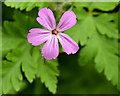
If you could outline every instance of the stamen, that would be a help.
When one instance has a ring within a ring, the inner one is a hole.
[[[52,29],[52,34],[57,35],[58,33],[58,32],[55,28],[53,31]]]

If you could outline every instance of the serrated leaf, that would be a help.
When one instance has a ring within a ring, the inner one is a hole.
[[[117,47],[118,31],[117,26],[115,22],[111,22],[112,20],[115,21],[113,17],[114,17],[113,14],[108,15],[110,14],[106,13],[97,15],[99,16],[94,16],[94,11],[81,11],[77,12],[79,10],[85,10],[80,6],[79,5],[76,9],[75,7],[73,11],[77,13],[78,22],[77,23],[74,27],[66,31],[65,32],[71,36],[78,44],[79,41],[81,45],[85,45],[81,51],[80,52],[80,57],[79,61],[80,65],[83,65],[88,64],[92,61],[94,60],[96,68],[98,71],[99,72],[103,72],[104,70],[104,73],[107,79],[112,81],[113,85],[118,85],[118,74],[117,76],[118,69],[116,68],[118,68],[117,64],[118,66],[117,59],[118,61],[118,56],[114,54],[118,54]],[[86,4],[83,6],[87,6]],[[83,14],[81,13],[83,12]],[[81,15],[82,14],[82,17]],[[115,39],[112,39],[113,38]],[[112,69],[113,68],[115,69]]]
[[[8,59],[4,61],[3,66],[3,71],[4,75],[3,80],[4,81],[3,86],[3,92],[5,93],[9,92],[10,88],[9,87],[13,88],[11,87],[14,86],[12,87],[17,91],[19,91],[20,87],[20,81],[22,81],[22,77],[23,79],[22,74],[20,68],[20,66],[22,66],[22,70],[25,72],[25,76],[26,76],[29,82],[32,82],[35,77],[35,70],[34,72],[35,68],[33,60],[34,61],[33,59],[32,61],[32,56],[30,54],[28,49],[27,48],[26,52],[21,52],[17,50],[12,52],[13,53],[9,53],[6,57]],[[5,82],[9,82],[10,84],[7,83],[6,85]],[[7,88],[5,87],[10,86]],[[8,69],[10,70],[5,70]],[[7,61],[8,60],[10,61]]]
[[[48,61],[46,60],[47,61],[43,64],[40,64],[40,68],[39,66],[40,70],[40,73],[39,73],[42,83],[45,83],[45,86],[48,87],[49,91],[55,94],[56,93],[57,85],[56,85],[58,81],[57,80],[56,76],[60,75],[58,73],[57,65],[58,65],[56,61],[55,63],[55,60]]]
[[[36,7],[41,7],[41,9],[44,5],[44,3],[40,2],[35,1],[37,2],[16,2],[16,0],[12,0],[12,2],[9,2],[9,0],[6,0],[4,3],[4,4],[13,8],[19,9],[22,10],[26,9],[26,11],[29,11]],[[38,1],[39,1],[40,0],[38,0]]]
[[[22,43],[23,40],[24,42],[24,38],[22,38],[19,32],[16,34],[15,35],[16,29],[15,28],[16,26],[17,25],[11,22],[5,21],[3,26],[5,27],[3,27],[2,40],[3,38],[2,43],[2,51],[7,51],[15,48],[21,43]],[[18,38],[16,38],[17,35]],[[14,42],[15,41],[17,42]]]
[[[26,77],[30,83],[32,83],[34,78],[35,78],[35,72],[36,66],[34,66],[34,62],[35,63],[30,53],[30,52],[29,48],[27,48],[24,53],[22,57],[22,62],[21,60],[22,64],[22,69],[25,74]]]
[[[85,15],[84,18],[85,19],[79,20],[78,20],[77,24],[70,29],[64,32],[67,34],[71,37],[73,37],[71,38],[77,42],[79,42],[80,40],[81,45],[85,45],[87,42],[88,38],[90,38],[95,31],[95,27],[93,19],[93,17],[89,15]]]
[[[105,11],[110,11],[114,9],[118,4],[118,2],[78,2],[80,3],[77,2],[73,4],[75,5],[75,6],[80,8],[81,7],[85,7],[92,11],[92,10],[97,9]]]
[[[5,22],[4,26],[3,35],[4,37],[2,38],[6,38],[8,37],[14,39],[12,38],[17,38],[17,37],[21,39],[22,39],[22,43],[18,44],[17,45],[15,41],[16,46],[13,44],[12,48],[11,47],[5,45],[4,48],[9,47],[7,50],[10,51],[11,49],[14,50],[7,57],[8,63],[10,59],[11,62],[16,64],[14,65],[21,65],[22,69],[23,73],[24,72],[27,79],[30,83],[32,82],[35,77],[35,72],[40,77],[42,82],[45,83],[45,86],[48,87],[49,91],[53,93],[57,92],[56,91],[57,85],[57,80],[56,76],[58,76],[57,61],[55,64],[53,60],[51,61],[46,61],[46,67],[44,67],[44,58],[39,54],[40,55],[35,54],[36,55],[38,59],[34,60],[32,60],[36,58],[34,58],[34,54],[32,55],[31,53],[32,51],[32,46],[29,44],[28,43],[26,38],[27,36],[28,31],[33,27],[38,28],[40,27],[38,23],[35,22],[37,21],[32,19],[34,18],[29,17],[24,15],[19,12],[15,12],[14,19],[15,17],[15,21],[13,22]],[[14,74],[13,75],[13,81],[17,83],[17,85],[14,84],[14,83],[10,86],[12,89],[12,85],[17,92],[19,89],[19,82],[16,81]],[[20,53],[16,55],[14,52],[16,50],[20,51]],[[3,39],[10,44],[11,42],[10,43],[9,39]],[[11,68],[11,71],[18,69]],[[9,76],[5,78],[10,78],[12,77],[8,75]],[[36,52],[40,52],[40,50],[37,50]],[[4,72],[3,73],[6,77],[6,74]],[[37,72],[35,69],[37,66]],[[18,42],[20,42],[20,41],[18,38]],[[34,61],[36,61],[37,60],[36,64]],[[4,86],[8,86],[10,85],[6,85]],[[21,66],[17,67],[20,68],[20,67]],[[2,89],[5,90],[7,89]],[[35,52],[33,49],[34,52],[33,53]],[[13,57],[14,55],[14,59]],[[10,29],[11,28],[13,29]],[[16,33],[17,32],[19,33]],[[40,61],[41,60],[43,61]]]
[[[117,53],[118,48],[117,44],[117,40],[113,40],[105,37],[106,36],[102,36],[96,32],[91,38],[88,42],[88,43],[80,52],[80,57],[79,62],[82,64],[86,64],[94,58],[94,62],[96,63],[96,70],[97,68],[98,72],[102,72],[104,69],[104,74],[105,74],[107,79],[112,81],[113,84],[116,85],[118,84],[118,58],[115,54]]]
[[[32,83],[34,78],[35,78],[35,72],[36,66],[34,66],[34,61],[31,55],[30,54],[30,50],[28,51],[27,52],[28,48],[24,54],[22,62],[22,69],[24,73],[25,71],[25,75],[30,83]]]
[[[118,38],[118,34],[117,25],[114,23],[109,21],[113,20],[113,17],[110,13],[110,17],[109,14],[101,14],[100,16],[94,17],[93,13],[87,12],[82,8],[76,9],[76,8],[73,10],[77,15],[78,20],[76,25],[75,25],[71,28],[65,31],[65,33],[69,35],[71,37],[77,42],[79,42],[80,40],[81,45],[85,45],[87,42],[90,37],[91,39],[91,37],[94,33],[97,30],[95,29],[99,30],[100,33],[104,35],[106,35],[111,38],[116,38],[116,39]],[[81,11],[77,12],[79,11],[77,10],[83,10]],[[82,13],[83,11],[83,15]]]
[[[104,35],[105,33],[108,37],[112,38],[113,37],[114,38],[118,38],[118,34],[117,25],[114,23],[108,21],[109,17],[108,20],[105,15],[101,15],[96,18],[95,19],[96,26],[100,33]],[[109,16],[109,15],[108,14],[108,16]]]
[[[18,11],[16,11],[13,17],[14,17],[15,21],[16,22],[12,22],[4,21],[3,27],[2,40],[3,38],[2,43],[2,51],[7,51],[15,49],[19,46],[21,45],[19,44],[24,44],[25,41],[28,41],[26,39],[28,31],[33,27],[40,27],[36,20],[35,20],[32,18],[25,15],[24,15]]]
[[[5,81],[3,84],[3,92],[5,93],[9,92],[9,90],[13,88],[17,91],[20,89],[20,83],[22,74],[21,73],[20,66],[22,67],[22,71],[23,71],[28,81],[31,83],[35,77],[35,70],[34,61],[32,57],[31,52],[32,46],[30,45],[29,44],[26,38],[27,36],[27,34],[30,28],[35,27],[35,26],[38,27],[39,25],[40,24],[36,23],[36,19],[34,22],[33,18],[26,16],[19,12],[15,12],[14,16],[15,20],[14,22],[9,22],[5,21],[4,23],[3,32],[2,37],[3,35],[3,50],[1,51],[6,51],[8,52],[12,50],[12,52],[6,55],[7,60],[6,60],[2,62],[6,62],[3,64],[8,66],[4,66],[3,71],[3,75],[4,73],[5,78],[3,78],[3,81]],[[10,71],[4,72],[8,67]],[[13,66],[10,66],[10,64],[13,64]],[[5,83],[6,81],[9,83]],[[9,65],[6,64],[9,63]],[[19,77],[20,79],[20,80],[18,79]],[[20,72],[17,72],[18,71]],[[6,88],[7,87],[9,88]]]
[[[20,83],[23,77],[22,76],[21,70],[20,69],[20,65],[21,65],[19,61],[18,62],[14,62],[14,63],[6,60],[4,61],[3,62],[3,77],[2,82],[3,80],[2,89],[4,94],[8,93],[10,90],[10,88],[11,90],[13,86],[15,90],[18,91],[20,88]],[[8,55],[8,59],[10,55],[10,58],[14,58],[14,55],[9,53]],[[14,54],[18,54],[16,51]]]
[[[57,76],[59,76],[59,72],[57,68],[58,64],[57,60],[44,60],[44,59],[41,55],[40,50],[39,52],[39,48],[35,47],[37,48],[34,48],[33,55],[34,53],[33,58],[37,59],[36,60],[37,65],[37,69],[36,72],[38,77],[40,77],[42,83],[46,84],[45,85],[48,89],[48,90],[54,94],[56,93],[57,85],[58,79],[57,81]]]

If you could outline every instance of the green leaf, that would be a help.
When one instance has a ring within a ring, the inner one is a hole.
[[[41,82],[45,84],[45,85],[49,90],[51,92],[54,94],[56,93],[57,85],[58,79],[57,81],[57,76],[59,76],[59,72],[57,68],[58,64],[57,60],[45,60],[42,56],[40,52],[40,49],[36,47],[33,49],[33,59],[34,57],[37,65],[37,71],[36,69],[37,76],[41,78]]]
[[[11,22],[5,21],[3,27],[4,25],[3,30],[2,38],[3,40],[2,44],[3,50],[1,51],[7,51],[17,47],[20,43],[23,43],[21,42],[25,39],[19,36],[21,36],[19,30],[18,33],[16,34],[15,35],[16,29],[15,30],[16,24]],[[16,38],[17,35],[18,38]],[[19,27],[17,28],[19,29]],[[17,42],[14,42],[15,41]]]
[[[30,83],[31,82],[32,82],[35,77],[35,70],[34,72],[35,68],[34,63],[32,57],[29,52],[30,52],[28,48],[26,48],[28,49],[24,51],[26,52],[23,52],[16,50],[11,53],[10,53],[6,56],[7,60],[3,61],[4,62],[3,65],[3,71],[4,75],[3,80],[4,81],[3,84],[3,92],[6,93],[10,90],[10,87],[14,86],[12,87],[17,91],[19,91],[20,87],[20,81],[22,81],[22,77],[23,79],[22,74],[20,68],[21,65],[22,67],[22,69],[25,74],[25,75]],[[6,88],[7,86],[8,88]],[[6,83],[7,82],[9,83]]]
[[[21,60],[22,64],[22,69],[25,74],[25,75],[30,83],[32,83],[34,78],[35,78],[35,72],[36,66],[34,66],[34,62],[35,63],[30,53],[29,47],[27,47],[22,57],[22,62]]]
[[[110,13],[110,17],[108,14],[101,14],[100,16],[94,17],[93,13],[86,12],[83,8],[78,8],[80,9],[76,8],[78,9],[75,8],[73,11],[76,13],[78,20],[76,25],[75,25],[71,28],[65,31],[65,33],[69,35],[74,40],[78,43],[80,40],[81,45],[86,45],[87,42],[90,37],[91,39],[91,37],[94,33],[95,31],[96,33],[96,29],[99,30],[100,33],[104,35],[106,35],[111,38],[116,38],[116,39],[118,38],[118,34],[117,25],[114,23],[109,21],[113,20],[113,17]],[[83,15],[82,13],[83,11]],[[78,11],[79,10],[81,11]]]
[[[45,86],[48,87],[49,91],[55,94],[56,93],[57,85],[57,81],[58,83],[56,76],[59,76],[59,73],[57,68],[58,64],[58,62],[54,60],[49,61],[47,60],[46,59],[45,63],[40,64],[39,69],[40,67],[40,72],[39,73],[42,83],[45,83]]]
[[[73,4],[75,5],[75,6],[79,8],[81,7],[85,7],[89,9],[91,11],[95,9],[98,9],[104,11],[110,11],[114,9],[118,4],[118,2],[78,2],[80,3],[77,2]]]
[[[93,58],[95,60],[93,61],[97,64],[95,65],[97,70],[99,71],[97,72],[102,72],[104,69],[104,74],[105,74],[107,79],[112,81],[113,84],[116,85],[118,84],[118,59],[117,55],[114,55],[119,51],[117,51],[118,49],[117,40],[110,39],[105,37],[106,36],[101,36],[100,34],[96,33],[95,33],[88,42],[88,43],[80,52],[80,57],[79,61],[81,64],[85,64],[89,63]]]
[[[97,9],[105,11],[110,11],[114,9],[118,4],[118,2],[94,2],[93,4],[92,2],[89,8],[92,10]]]
[[[105,33],[108,37],[113,38],[111,37],[115,38],[118,38],[118,35],[117,24],[113,23],[108,21],[109,18],[107,17],[110,15],[104,15],[106,14],[98,16],[98,18],[95,18],[96,26],[100,33],[104,35]],[[108,19],[107,20],[107,18],[108,18]]]
[[[3,66],[2,64],[3,68],[3,77],[2,82],[3,80],[2,89],[4,94],[8,93],[10,90],[11,88],[12,90],[12,85],[17,92],[20,88],[20,84],[23,78],[20,68],[20,61],[16,62],[11,62],[6,60],[4,61],[3,62]],[[16,61],[16,57],[13,56],[16,55],[16,56],[19,55],[19,52],[14,52],[13,54],[9,53],[8,55],[8,59],[10,55],[10,59],[11,58],[14,60],[12,61]]]
[[[13,72],[21,68],[19,67],[21,66],[23,73],[24,71],[25,76],[30,83],[33,82],[34,79],[36,74],[37,74],[37,76],[41,78],[42,83],[45,83],[45,86],[48,87],[49,91],[53,93],[56,93],[57,85],[57,77],[55,77],[59,75],[59,73],[57,67],[58,66],[58,62],[55,60],[47,61],[47,59],[44,63],[44,58],[43,58],[38,47],[34,47],[37,48],[38,48],[38,49],[34,51],[33,45],[32,47],[30,43],[29,45],[28,42],[26,38],[27,36],[28,31],[32,28],[38,28],[41,26],[36,23],[36,18],[35,20],[31,17],[29,17],[20,13],[21,12],[15,12],[14,19],[16,20],[13,22],[9,22],[5,21],[4,23],[3,38],[5,41],[3,42],[5,50],[5,51],[10,52],[8,51],[12,50],[12,53],[10,53],[7,55],[7,59],[5,63],[10,61],[10,63],[18,67],[11,67],[10,72],[11,74],[9,74],[8,70],[6,73],[4,71],[3,73],[5,77],[10,79],[5,80],[6,82],[7,80],[10,82],[6,84],[5,83],[3,84],[4,88],[3,90],[6,90],[6,87],[9,86],[11,87],[6,91],[3,92],[9,93],[8,91],[13,87],[17,92],[20,88],[20,82],[16,82],[18,81],[14,78],[18,78],[16,77],[17,76],[19,77],[21,71],[20,70],[19,75],[16,73],[18,75],[14,76],[14,75]],[[10,78],[12,78],[13,78],[15,83],[11,84]],[[15,54],[16,51],[14,50],[17,50],[18,54]],[[46,66],[44,66],[44,64],[46,61]],[[7,44],[7,46],[5,42],[9,43]],[[11,76],[12,73],[13,77],[11,77]],[[4,81],[4,77],[3,79]],[[11,44],[12,43],[14,44]]]
[[[118,31],[117,26],[115,22],[111,22],[112,20],[115,21],[113,17],[114,17],[113,14],[110,14],[110,15],[106,13],[102,14],[97,15],[99,16],[94,16],[94,12],[89,12],[85,11],[82,7],[76,7],[78,8],[74,8],[73,12],[74,11],[77,15],[78,20],[76,25],[70,29],[64,32],[67,34],[74,40],[78,43],[80,42],[80,44],[85,46],[80,52],[80,57],[79,61],[80,65],[83,65],[88,64],[93,61],[94,61],[96,68],[98,71],[99,72],[103,72],[103,70],[105,75],[107,79],[107,80],[111,80],[113,84],[114,85],[118,85],[118,74],[117,76],[118,70],[118,66],[117,60],[118,62],[118,56],[114,54],[118,54],[118,45],[117,47]],[[77,11],[80,10],[79,12]],[[83,15],[82,13],[83,11]]]
[[[20,45],[20,44],[24,42],[24,39],[22,38],[18,38],[20,37],[16,38],[15,36],[9,36],[7,33],[7,35],[3,33],[2,36],[2,49],[3,47],[2,51],[8,51],[12,49],[14,49]]]
[[[84,20],[78,21],[76,25],[70,29],[64,32],[67,34],[71,37],[73,37],[71,38],[77,42],[79,42],[80,40],[81,45],[85,45],[86,44],[89,37],[91,37],[91,36],[94,32],[95,31],[95,27],[93,19],[92,20],[93,17],[89,15],[87,15],[86,18],[82,19]]]
[[[79,20],[85,19],[85,16],[89,15],[88,14],[83,8],[79,7],[77,8],[73,8],[73,11],[77,17],[78,21]],[[79,3],[78,2],[78,4],[79,4]]]
[[[30,82],[32,82],[34,77],[33,76],[34,72],[30,72],[28,71],[32,68],[29,66],[34,65],[31,63],[33,63],[31,58],[33,57],[30,57],[30,53],[28,52],[30,46],[28,46],[26,38],[27,36],[27,34],[32,25],[33,25],[34,28],[35,24],[36,23],[32,24],[30,23],[34,20],[32,18],[24,15],[19,12],[15,12],[14,19],[15,17],[15,22],[11,22],[5,21],[4,24],[3,36],[3,51],[6,50],[4,51],[8,51],[12,49],[12,50],[14,49],[18,49],[16,48],[20,49],[21,47],[22,53],[26,58],[24,59],[22,59],[22,64],[23,62],[22,68],[25,73],[25,75]],[[25,48],[26,46],[26,50]],[[26,57],[27,55],[28,57]],[[33,71],[32,69],[31,71]]]
[[[77,8],[88,7],[89,7],[91,3],[89,2],[74,2],[74,4]]]
[[[16,2],[16,0],[12,0],[12,2],[9,2],[9,0],[6,0],[4,3],[4,4],[13,8],[19,9],[18,8],[21,10],[27,9],[25,10],[28,11],[29,11],[36,7],[41,7],[41,9],[44,5],[44,3],[40,2],[35,1],[37,2]],[[38,1],[39,1],[40,0],[38,0]]]
[[[21,67],[28,81],[31,83],[35,77],[35,70],[34,61],[31,54],[32,47],[28,42],[26,38],[27,36],[28,31],[33,27],[38,27],[38,23],[36,23],[36,20],[23,14],[17,11],[16,11],[14,15],[15,20],[14,22],[10,22],[6,21],[4,23],[3,32],[2,37],[3,35],[3,50],[1,51],[6,51],[8,52],[12,50],[12,52],[7,54],[6,59],[8,59],[2,62],[4,62],[3,68],[3,75],[4,73],[3,81],[6,81],[3,84],[3,91],[4,93],[8,93],[11,88],[12,90],[12,86],[17,92],[20,88],[20,81],[22,81],[22,79],[19,80],[19,78],[22,78],[22,76],[20,68]],[[9,68],[9,71],[4,72],[4,71]],[[8,65],[6,66],[4,66],[4,65]],[[12,77],[12,81],[11,79]],[[9,83],[6,83],[7,82]]]
[[[17,11],[15,11],[15,13],[13,17],[14,17],[15,21],[16,22],[12,22],[4,21],[3,27],[2,40],[3,38],[2,43],[2,49],[3,47],[2,51],[7,51],[15,49],[21,45],[22,43],[24,46],[24,41],[26,44],[27,39],[26,39],[28,31],[32,28],[37,27],[35,28],[39,27],[38,28],[40,27],[39,23],[37,23],[37,21],[32,18],[28,16],[24,15],[21,13]]]

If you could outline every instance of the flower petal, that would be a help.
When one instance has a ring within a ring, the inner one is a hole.
[[[42,57],[43,55],[45,59],[51,60],[52,58],[55,59],[56,59],[59,53],[59,49],[57,36],[54,35],[53,34],[45,44],[43,48],[42,49]]]
[[[68,55],[72,53],[73,54],[75,54],[79,49],[79,47],[77,43],[73,40],[71,39],[73,38],[71,38],[67,35],[63,33],[61,33],[57,35],[60,42],[64,50]]]
[[[56,25],[56,23],[53,13],[50,9],[44,8],[42,9],[38,12],[38,16],[40,17],[37,17],[37,21],[43,26],[50,30],[51,30],[55,29]]]
[[[44,29],[34,28],[30,30],[29,29],[30,34],[29,32],[27,38],[29,43],[32,43],[32,45],[36,46],[41,44],[47,40],[50,36],[50,34],[51,36],[50,31]]]
[[[74,12],[70,11],[66,11],[61,18],[59,23],[57,27],[57,30],[60,31],[64,31],[70,28],[74,25],[75,25],[77,21],[76,18],[76,14],[75,16]]]

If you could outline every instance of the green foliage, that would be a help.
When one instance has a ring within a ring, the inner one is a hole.
[[[114,9],[118,4],[118,2],[94,2],[96,3],[92,3],[89,8],[92,10],[95,9],[97,9],[105,11],[109,11]]]
[[[87,8],[91,11],[95,9],[98,9],[104,11],[110,11],[114,9],[118,4],[118,2],[79,2],[81,3],[75,2],[75,5],[78,7],[86,7]]]
[[[97,33],[98,34],[94,34],[91,38],[90,40],[89,38],[88,44],[81,50],[80,55],[81,59],[80,57],[79,62],[81,62],[81,64],[85,64],[89,63],[94,57],[94,60],[96,64],[96,69],[99,71],[97,72],[102,72],[104,69],[104,74],[105,74],[107,79],[112,81],[113,84],[116,85],[118,84],[118,58],[115,54],[116,54],[118,49],[117,42],[116,40],[112,40],[107,38],[104,37],[106,36],[101,36],[101,35]],[[93,42],[94,44],[94,45],[92,44]],[[113,70],[115,71],[112,71]]]
[[[3,61],[3,93],[9,93],[13,86],[14,90],[19,91],[21,86],[20,86],[23,79],[23,75],[22,72],[24,72],[24,74],[27,79],[31,84],[35,78],[35,74],[36,75],[41,78],[42,83],[45,83],[45,85],[52,93],[56,93],[56,87],[57,89],[56,83],[57,85],[57,80],[56,76],[58,76],[58,71],[57,67],[58,63],[53,61],[45,61],[46,62],[46,66],[44,66],[44,58],[40,55],[36,55],[34,50],[33,50],[33,54],[31,54],[32,49],[35,49],[27,42],[26,36],[27,37],[28,30],[31,29],[33,27],[40,27],[37,22],[30,17],[26,16],[19,12],[15,12],[14,18],[15,20],[14,22],[10,22],[6,21],[4,22],[3,35],[2,33],[3,39],[3,52],[8,52],[7,57],[6,55],[6,60]],[[37,53],[41,52],[39,51],[41,50],[36,50]],[[36,62],[36,58],[38,58],[39,61]],[[13,51],[9,53],[10,50],[12,50]],[[39,57],[40,58],[42,59],[39,60]],[[38,70],[37,72],[34,70]]]
[[[103,5],[100,4],[102,3],[98,3],[94,2],[96,3],[90,3],[90,6],[89,3],[76,3],[76,7],[73,11],[77,14],[78,22],[74,27],[66,31],[65,33],[70,35],[73,39],[74,40],[82,45],[87,45],[78,53],[80,54],[80,58],[78,59],[81,65],[89,64],[93,59],[96,64],[96,68],[98,71],[99,72],[104,72],[105,75],[108,80],[111,80],[114,85],[118,85],[118,62],[118,56],[115,54],[118,54],[118,45],[117,41],[118,37],[118,31],[116,23],[112,22],[109,21],[114,20],[113,16],[111,16],[108,14],[100,14],[98,17],[94,16],[95,12],[91,10],[90,8],[94,9],[95,8],[102,8],[105,10],[103,11],[108,11],[115,7],[115,5],[118,3],[106,3],[109,5],[105,6],[102,2]],[[86,7],[91,11],[88,11],[88,12],[81,8],[81,6]],[[95,7],[96,5],[100,5],[99,4],[103,7]],[[111,9],[109,9],[110,7]],[[79,4],[81,5],[78,5]],[[111,71],[112,70],[114,71]]]
[[[105,14],[103,15],[101,15],[97,18],[94,19],[97,21],[95,21],[97,29],[98,29],[101,34],[105,35],[105,33],[108,37],[112,38],[116,38],[117,40],[118,36],[118,32],[117,25],[114,23],[109,22],[109,18],[107,17],[110,15]]]
[[[30,48],[31,48],[26,41],[26,38],[24,38],[24,34],[27,35],[27,32],[29,27],[27,27],[26,26],[26,30],[21,28],[22,27],[26,25],[27,26],[28,26],[29,22],[28,24],[29,18],[30,20],[32,19],[27,16],[25,16],[18,12],[16,12],[16,14],[14,16],[16,22],[10,22],[6,21],[4,22],[3,35],[2,33],[3,39],[3,44],[2,42],[3,51],[8,51],[13,50],[13,52],[12,53],[8,53],[6,57],[7,60],[3,61],[4,62],[3,65],[3,70],[7,69],[8,66],[9,70],[6,70],[5,74],[4,72],[3,82],[4,80],[3,85],[3,91],[4,93],[8,93],[10,89],[13,86],[16,91],[18,91],[20,88],[20,81],[22,80],[22,76],[20,68],[20,67],[22,63],[22,69],[25,74],[25,75],[29,82],[32,82],[35,76],[34,70],[35,70],[33,65],[34,63],[30,54]],[[8,64],[12,66],[9,69]],[[21,20],[17,17],[20,16],[21,18]],[[22,22],[27,22],[23,24],[22,23]],[[24,19],[22,17],[23,15]],[[15,33],[18,32],[17,34]],[[12,78],[13,80],[10,79]],[[18,48],[19,46],[19,50]],[[7,82],[9,83],[6,83]],[[14,83],[15,82],[17,83]],[[8,86],[10,87],[7,87]]]
[[[79,94],[86,94],[84,93],[92,94],[96,93],[96,94],[100,93],[104,94],[106,93],[110,94],[114,93],[114,95],[118,91],[115,86],[117,85],[119,90],[118,81],[118,56],[120,56],[118,53],[118,25],[117,27],[118,19],[118,10],[114,9],[118,6],[118,2],[81,2],[67,3],[39,2],[9,2],[9,0],[5,0],[4,4],[13,8],[15,8],[14,14],[15,15],[11,14],[7,19],[7,15],[5,18],[6,21],[3,21],[3,27],[2,38],[2,56],[3,60],[2,69],[3,69],[2,74],[2,79],[3,83],[2,86],[2,90],[4,94],[14,94],[18,92],[19,94],[23,93],[29,93],[34,94],[42,93],[42,94],[51,92],[53,94],[57,93],[59,94],[63,93],[74,94],[78,93]],[[77,17],[77,24],[68,30],[64,32],[69,35],[75,41],[80,44],[80,51],[73,55],[66,55],[60,45],[60,54],[56,60],[46,60],[42,57],[41,50],[44,44],[42,44],[39,46],[33,46],[27,42],[27,36],[28,33],[31,28],[43,28],[36,20],[37,14],[36,7],[40,7],[37,9],[40,9],[47,6],[53,11],[56,18],[57,24],[60,18],[60,17],[66,10],[70,10],[74,11]],[[21,12],[15,10],[17,9],[26,10]],[[9,7],[4,6],[4,10]],[[59,83],[57,78],[59,76]],[[48,88],[49,92],[45,89]],[[57,69],[59,64],[59,70]],[[43,83],[46,86],[42,86]],[[60,74],[58,73],[60,69]],[[9,11],[5,10],[6,11],[9,13]],[[6,12],[3,14],[7,14]],[[23,90],[27,90],[27,92]],[[104,74],[103,76],[102,71]],[[13,21],[8,21],[11,20]]]
[[[36,72],[37,76],[41,78],[42,83],[45,83],[45,85],[49,90],[51,92],[55,94],[56,92],[57,86],[56,85],[58,81],[57,80],[56,76],[59,76],[59,72],[57,68],[58,64],[57,60],[44,60],[44,58],[43,58],[41,53],[39,52],[39,48],[35,47],[33,50],[33,56],[35,59],[37,66],[37,71]]]
[[[95,26],[92,18],[94,18],[88,15],[87,17],[85,14],[84,19],[81,20],[83,21],[78,21],[77,24],[70,29],[69,29],[66,31],[64,32],[67,34],[71,37],[74,39],[72,40],[75,40],[77,42],[81,41],[79,42],[83,45],[85,45],[87,42],[89,36],[90,38],[95,31]],[[90,27],[87,27],[88,26]]]
[[[12,85],[17,92],[20,88],[20,84],[21,82],[19,81],[23,80],[23,76],[22,76],[20,68],[21,64],[21,58],[20,60],[16,60],[19,58],[15,57],[20,55],[18,51],[14,51],[16,52],[10,53],[7,55],[7,59],[11,61],[4,60],[6,61],[3,61],[3,88],[2,86],[3,90],[4,95],[5,94],[9,92],[12,87]]]
[[[68,34],[77,42],[81,41],[79,42],[83,45],[85,45],[87,42],[88,38],[89,38],[96,32],[96,28],[98,29],[101,34],[106,35],[111,38],[118,38],[118,36],[117,25],[113,23],[112,23],[109,21],[113,19],[113,17],[109,16],[111,17],[107,17],[110,15],[106,14],[103,14],[97,17],[93,17],[95,16],[93,14],[95,13],[90,12],[86,13],[84,9],[82,9],[76,13],[77,15],[78,21],[76,25],[70,29],[64,32]],[[74,30],[76,30],[75,34],[74,31]],[[73,10],[77,10],[79,9],[75,9]],[[81,35],[78,35],[79,34]]]
[[[41,79],[42,83],[45,83],[45,86],[48,87],[49,91],[55,94],[56,92],[57,87],[56,83],[57,85],[57,80],[56,76],[60,75],[59,74],[57,67],[58,65],[57,60],[56,62],[53,60],[49,61],[45,61],[45,63],[40,64],[38,68],[41,70],[38,72],[38,73]]]
[[[25,75],[29,82],[32,82],[35,77],[35,70],[34,72],[35,68],[34,63],[28,49],[26,50],[24,51],[26,52],[21,53],[20,51],[16,50],[11,53],[8,53],[7,57],[6,55],[7,60],[3,61],[4,63],[3,62],[3,66],[5,73],[4,71],[5,76],[3,78],[3,92],[5,93],[9,92],[10,89],[13,85],[13,87],[17,92],[20,88],[20,81],[24,80],[22,79],[23,77],[21,73],[20,66],[22,66],[22,69],[25,74]],[[7,87],[9,83],[10,85],[11,83],[11,85],[8,86],[10,87]],[[9,68],[8,65],[12,66]],[[7,81],[8,83],[6,83]]]
[[[32,20],[34,19],[27,16],[22,15],[20,12],[15,12],[15,15],[13,16],[16,22],[12,22],[4,21],[4,25],[2,37],[4,38],[2,38],[3,40],[2,44],[3,50],[1,51],[7,51],[12,49],[16,49],[16,47],[17,47],[21,44],[25,45],[24,44],[23,42],[27,43],[25,42],[27,42],[26,40],[28,39],[26,39],[28,31],[33,27],[39,27],[39,24],[34,20]],[[17,42],[14,42],[15,41]]]
[[[40,2],[35,1],[37,2],[16,2],[16,0],[13,0],[13,2],[9,2],[9,0],[7,0],[3,3],[5,3],[5,5],[10,6],[10,7],[22,10],[26,9],[24,10],[29,11],[36,7],[41,7],[41,9],[44,5],[45,7],[44,3]],[[38,0],[38,1],[39,1],[40,0]]]

